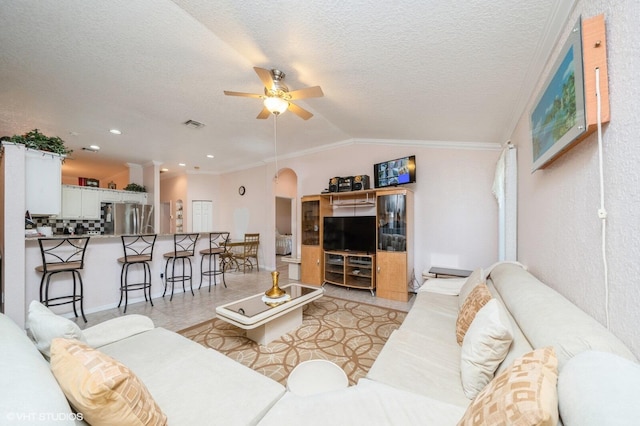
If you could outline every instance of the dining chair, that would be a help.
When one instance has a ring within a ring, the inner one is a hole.
[[[243,249],[241,253],[234,254],[234,258],[239,266],[242,266],[244,274],[246,272],[247,265],[251,270],[254,266],[252,260],[255,259],[255,265],[259,273],[258,250],[260,237],[260,233],[252,233],[250,234],[244,234],[244,240]]]

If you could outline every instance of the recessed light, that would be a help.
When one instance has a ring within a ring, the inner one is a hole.
[[[187,165],[184,163],[179,163],[178,165],[182,167],[185,167]]]
[[[167,168],[162,168],[161,167],[160,172],[165,173],[163,172],[167,172],[170,170]]]
[[[81,149],[87,151],[91,152],[95,152],[94,153],[99,151],[100,149],[100,147],[96,145],[92,145],[88,147],[84,147]]]
[[[100,150],[100,146],[96,145],[91,145],[88,147],[94,150]]]
[[[122,132],[120,130],[116,129],[112,129],[111,128],[110,133],[117,135],[120,135]]]
[[[210,154],[207,154],[206,157],[212,159],[214,158],[214,155]]]

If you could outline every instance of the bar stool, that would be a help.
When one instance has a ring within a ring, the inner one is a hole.
[[[174,251],[166,253],[162,256],[166,259],[165,270],[165,286],[163,296],[164,298],[169,283],[171,283],[171,294],[170,301],[172,300],[174,292],[174,286],[176,281],[182,281],[183,291],[186,292],[184,281],[189,280],[192,295],[194,295],[192,283],[192,268],[191,259],[195,254],[195,248],[199,233],[181,233],[179,234],[174,234]],[[175,275],[175,269],[176,261],[181,261],[182,271],[182,275]],[[168,274],[168,268],[170,261],[172,264],[172,272],[170,277]],[[186,266],[188,261],[189,270],[187,275]]]
[[[199,289],[201,288],[202,282],[205,275],[209,277],[209,293],[211,289],[211,276],[214,276],[214,285],[217,285],[216,279],[217,275],[222,275],[223,283],[226,289],[227,286],[225,279],[223,262],[226,251],[226,245],[229,239],[230,232],[213,232],[209,234],[209,248],[200,251],[201,257],[201,279]],[[203,268],[205,256],[208,258],[208,271]],[[213,259],[213,268],[212,265],[212,257]]]
[[[43,273],[39,290],[40,302],[47,306],[55,306],[67,304],[72,304],[75,317],[78,317],[76,306],[77,301],[79,304],[82,317],[85,323],[87,322],[83,308],[83,283],[80,271],[84,266],[84,258],[86,250],[90,237],[84,237],[46,238],[38,238],[42,259],[42,265],[35,268],[36,271]],[[73,290],[71,294],[53,297],[49,297],[50,283],[52,276],[61,273],[71,273],[73,284]]]
[[[153,307],[153,303],[151,297],[151,270],[149,264],[152,260],[154,246],[157,234],[149,234],[147,235],[122,235],[121,237],[123,246],[124,256],[117,259],[118,262],[122,264],[120,291],[120,300],[118,306],[120,308],[124,296],[125,303],[124,312],[126,314],[128,299],[128,292],[138,290],[142,290],[144,295],[145,301],[150,301]],[[143,280],[139,282],[130,283],[128,279],[129,269],[133,265],[138,265],[142,266],[143,272]]]

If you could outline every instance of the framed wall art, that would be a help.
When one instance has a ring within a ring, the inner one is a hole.
[[[585,132],[586,128],[584,93],[584,83],[581,28],[580,18],[573,28],[569,37],[559,55],[544,85],[541,93],[535,103],[531,116],[532,139],[533,149],[533,172],[546,164],[557,155],[572,142]]]
[[[595,131],[597,126],[596,107],[596,68],[599,74],[599,84],[602,109],[600,118],[602,123],[609,121],[608,91],[604,16],[600,15],[583,21],[579,18],[558,55],[538,97],[535,101],[531,114],[533,163],[532,172],[547,166],[568,149]]]

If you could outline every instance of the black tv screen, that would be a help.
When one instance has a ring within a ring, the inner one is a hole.
[[[412,183],[416,183],[416,174],[415,155],[379,163],[374,165],[374,182],[375,188],[382,188],[391,186],[395,186]]]
[[[324,218],[323,239],[323,249],[329,251],[347,251],[373,253],[376,249],[376,216],[332,216]]]

